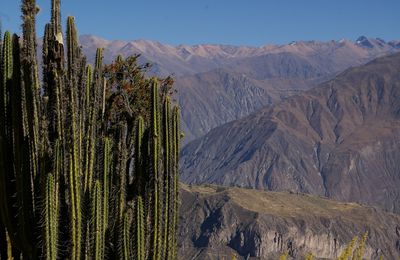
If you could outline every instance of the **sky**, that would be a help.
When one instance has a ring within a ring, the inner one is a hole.
[[[344,39],[354,40],[361,35],[369,37],[379,37],[386,40],[400,39],[400,0],[66,0],[61,3],[64,24],[67,16],[75,16],[79,33],[95,35],[110,40],[133,40],[140,39],[153,40],[172,45],[187,44],[224,44],[258,46],[266,44],[283,44],[298,40],[319,40],[323,41]],[[3,30],[7,29],[13,32],[20,32],[20,17],[19,6],[21,1],[15,0],[0,0],[0,18]],[[50,8],[50,0],[36,0],[41,9],[37,19],[38,31],[39,36],[43,34],[44,24],[49,20]]]

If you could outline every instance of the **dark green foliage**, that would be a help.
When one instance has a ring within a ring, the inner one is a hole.
[[[177,107],[171,108],[171,91],[172,79],[147,78],[144,74],[150,65],[138,66],[137,61],[138,55],[124,59],[121,55],[111,65],[103,66],[103,50],[98,48],[94,67],[88,65],[79,45],[74,18],[67,17],[65,44],[62,32],[59,0],[52,0],[51,22],[46,25],[43,40],[43,78],[39,83],[36,50],[36,38],[35,19],[38,9],[34,0],[23,0],[21,6],[23,22],[23,41],[7,32],[1,41],[0,72],[0,170],[0,257],[32,259],[104,259],[117,257],[123,259],[176,259],[176,234],[178,203],[178,161],[180,132],[179,125],[179,111]]]

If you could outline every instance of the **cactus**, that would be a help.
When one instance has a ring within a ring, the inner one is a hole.
[[[8,124],[9,94],[10,84],[13,76],[12,55],[12,49],[11,36],[10,32],[6,31],[4,37],[2,54],[1,69],[0,73],[1,81],[0,90],[1,94],[0,105],[0,121],[5,123],[0,124],[0,134],[1,132],[0,141],[0,200],[1,218],[8,234],[13,233],[14,229],[12,222],[12,201],[10,201],[12,193],[11,186],[11,182],[12,176],[10,176],[10,169],[7,162],[9,161],[8,151],[10,138],[8,133],[9,129]]]
[[[103,220],[102,207],[103,201],[101,192],[102,190],[101,183],[97,179],[94,186],[94,190],[92,196],[92,221],[93,223],[92,234],[94,238],[93,258],[97,260],[98,259],[104,259],[104,243],[103,234],[104,230],[103,226],[104,224]]]
[[[46,229],[45,235],[46,259],[57,259],[57,252],[58,230],[58,208],[59,202],[58,204],[57,184],[52,173],[47,176],[46,190],[45,209],[45,231]]]
[[[27,131],[28,140],[29,140],[30,171],[32,183],[36,184],[38,183],[40,138],[39,137],[39,111],[40,107],[39,98],[40,86],[39,82],[37,61],[36,54],[36,29],[35,27],[36,15],[38,11],[35,0],[23,0],[21,6],[23,22],[22,26],[23,36],[23,44],[21,61],[21,65],[23,72],[23,78],[25,97],[25,102],[22,104],[24,108],[24,127]],[[37,213],[37,209],[36,200],[38,199],[33,196],[32,203],[34,217]],[[35,193],[35,185],[31,185],[31,189],[34,195]]]
[[[69,186],[70,184],[71,207],[72,245],[72,259],[80,259],[82,247],[81,248],[82,232],[82,221],[81,196],[82,198],[81,189],[81,170],[79,152],[80,148],[78,147],[79,143],[77,124],[77,105],[76,101],[77,97],[77,66],[79,58],[78,50],[77,37],[73,18],[68,17],[67,24],[67,46],[68,62],[67,77],[69,85],[68,96],[68,116],[66,120],[69,124],[69,132],[68,137],[66,140],[69,150],[67,150],[70,167]]]
[[[163,163],[164,170],[163,181],[164,195],[163,208],[164,220],[163,235],[163,239],[161,247],[163,250],[161,256],[168,255],[169,249],[168,245],[169,237],[168,238],[169,232],[170,218],[169,214],[170,208],[170,203],[169,199],[170,195],[170,187],[169,183],[171,183],[170,177],[171,173],[171,167],[170,169],[171,161],[171,149],[170,136],[171,132],[170,121],[171,117],[170,116],[170,98],[167,96],[164,102],[163,113],[163,119],[162,117],[163,125],[163,140],[164,144]]]
[[[152,217],[153,219],[153,240],[152,245],[153,259],[156,260],[160,259],[161,234],[160,219],[161,212],[160,201],[160,187],[159,180],[160,182],[159,171],[159,142],[160,144],[159,135],[160,137],[159,128],[159,118],[158,87],[158,83],[153,79],[151,88],[152,101],[151,105],[152,109],[151,116],[152,147],[151,151],[152,155],[152,168],[153,174],[152,178],[153,186],[153,205],[151,206],[153,211]]]
[[[143,149],[144,127],[144,120],[142,116],[139,116],[137,120],[136,128],[137,130],[135,144],[135,173],[137,177],[138,183],[138,193],[141,194],[143,193],[144,176],[143,161]]]
[[[104,147],[103,154],[104,152],[103,167],[104,167],[103,172],[103,200],[102,204],[103,214],[103,222],[102,229],[103,237],[103,241],[105,241],[105,233],[107,229],[108,225],[109,209],[109,200],[110,180],[111,160],[110,154],[111,152],[111,146],[109,138],[104,138]]]
[[[286,253],[281,254],[279,258],[279,260],[286,260],[288,256],[288,252],[284,252]]]
[[[355,236],[346,247],[345,249],[338,258],[340,260],[347,260],[348,258],[353,256],[354,245],[356,244],[359,238],[357,237],[359,236]]]
[[[131,217],[128,211],[123,214],[122,229],[122,240],[123,242],[122,255],[121,259],[127,260],[131,259],[131,248],[130,237],[131,231],[130,233]]]
[[[170,218],[171,222],[169,228],[169,233],[171,237],[169,239],[169,244],[168,246],[170,249],[168,257],[170,259],[177,259],[177,250],[176,252],[177,244],[177,234],[176,236],[178,221],[178,211],[179,213],[178,202],[179,196],[178,191],[179,169],[179,151],[181,135],[180,128],[180,111],[178,106],[174,106],[172,115],[171,146],[172,150],[171,152],[172,156],[172,160],[171,162],[172,166],[170,192],[170,204],[172,215]]]
[[[178,202],[178,157],[180,133],[178,108],[171,109],[171,98],[158,88],[159,80],[146,78],[145,73],[146,66],[137,66],[137,56],[125,58],[119,56],[114,64],[103,66],[103,49],[97,49],[94,69],[88,64],[80,49],[74,17],[67,17],[65,45],[62,32],[60,0],[52,0],[51,21],[45,26],[42,55],[43,59],[43,81],[39,81],[37,64],[35,16],[38,11],[35,0],[23,0],[21,6],[23,22],[23,39],[21,47],[18,36],[6,32],[1,42],[0,69],[0,121],[0,156],[0,258],[53,259],[100,259],[111,258],[117,254],[124,259],[176,259],[176,233]],[[112,71],[117,66],[119,71]]]
[[[366,231],[359,242],[359,244],[357,248],[354,253],[353,258],[353,259],[358,260],[362,260],[364,254],[366,241],[368,237],[368,231]]]
[[[92,68],[89,64],[86,68],[86,82],[85,87],[86,91],[85,106],[84,111],[88,112],[88,116],[84,119],[86,119],[85,129],[86,134],[85,139],[85,150],[84,163],[85,161],[84,167],[85,171],[84,176],[84,191],[87,192],[91,187],[93,177],[93,168],[94,158],[95,150],[94,152],[95,135],[94,126],[95,122],[94,111],[94,107],[92,91],[93,75]]]
[[[133,244],[134,253],[133,257],[138,260],[144,260],[145,258],[145,241],[144,234],[145,230],[144,223],[143,202],[142,197],[138,196],[136,201],[135,208],[135,225],[133,237],[134,237],[133,241],[134,245]]]

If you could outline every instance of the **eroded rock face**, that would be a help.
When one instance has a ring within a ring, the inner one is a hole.
[[[394,212],[400,212],[400,53],[373,61],[367,65],[347,70],[333,80],[327,82],[318,87],[290,98],[273,107],[264,109],[242,119],[231,122],[215,129],[203,137],[192,142],[183,148],[181,161],[182,179],[185,183],[197,184],[210,183],[228,186],[237,186],[278,191],[288,191],[315,194],[329,197],[337,200],[350,201],[381,207]]]
[[[306,254],[310,252],[318,259],[330,259],[337,258],[355,236],[361,237],[367,230],[369,234],[365,247],[364,258],[369,259],[377,259],[382,255],[387,259],[394,259],[400,255],[400,215],[384,212],[375,208],[361,206],[353,203],[343,203],[309,195],[267,192],[236,188],[223,188],[215,186],[199,187],[190,187],[183,185],[181,191],[182,203],[181,207],[179,232],[180,236],[179,249],[181,259],[208,259],[208,257],[224,257],[228,259],[234,254],[242,258],[275,259],[284,252],[288,252],[292,258],[300,259]]]

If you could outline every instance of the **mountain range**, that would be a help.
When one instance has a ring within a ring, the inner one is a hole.
[[[281,191],[302,192],[321,195],[340,200],[353,201],[381,207],[394,212],[400,212],[400,181],[397,162],[400,155],[398,133],[399,129],[398,116],[399,54],[395,54],[400,48],[400,41],[385,42],[381,39],[361,36],[354,42],[347,40],[322,42],[314,41],[298,41],[283,45],[267,45],[259,47],[216,45],[172,46],[150,41],[110,41],[87,35],[80,38],[83,50],[89,56],[98,47],[105,47],[105,62],[110,62],[118,53],[125,56],[140,53],[142,62],[151,61],[154,65],[152,72],[160,76],[174,74],[178,93],[176,98],[182,108],[182,126],[185,133],[185,146],[182,151],[182,181],[194,184],[212,183]]]
[[[396,52],[400,47],[399,41],[386,42],[380,39],[361,37],[354,42],[346,40],[322,42],[316,41],[298,41],[283,45],[267,45],[259,47],[234,46],[226,45],[185,45],[173,46],[145,40],[129,41],[111,41],[88,35],[83,35],[80,39],[83,50],[88,57],[95,58],[95,51],[97,47],[104,47],[105,62],[109,64],[119,53],[126,57],[133,54],[141,54],[140,62],[151,62],[153,66],[150,73],[160,76],[173,75],[176,82],[175,86],[178,91],[176,98],[182,107],[182,126],[185,132],[185,143],[202,136],[213,128],[225,123],[245,116],[265,106],[273,105],[290,96],[299,92],[313,87],[320,83],[333,77],[338,73],[350,67],[361,65],[377,57]]]
[[[184,147],[181,160],[182,180],[187,183],[196,184],[211,183],[229,186],[237,186],[278,191],[302,192],[320,195],[343,201],[352,201],[381,207],[394,212],[400,212],[400,120],[400,53],[376,59],[365,65],[349,69],[334,78],[312,89],[293,96],[273,106],[262,109],[246,117],[223,125],[212,130],[207,134]]]

